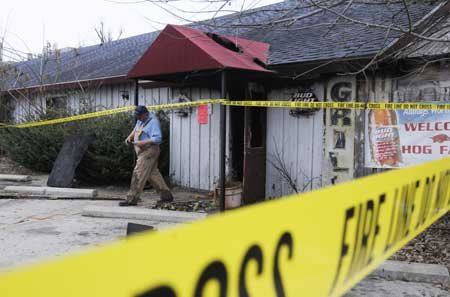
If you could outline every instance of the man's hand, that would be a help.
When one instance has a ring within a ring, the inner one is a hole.
[[[126,138],[124,142],[126,146],[127,144],[127,146],[132,143],[132,141],[128,138]]]

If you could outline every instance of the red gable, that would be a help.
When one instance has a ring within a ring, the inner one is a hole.
[[[268,56],[269,44],[240,38],[221,36],[216,34],[206,33],[198,30],[183,26],[167,25],[150,47],[128,73],[128,77],[133,78],[141,78],[162,75],[205,70],[221,69],[225,68],[261,72],[271,72],[263,67],[267,62]]]

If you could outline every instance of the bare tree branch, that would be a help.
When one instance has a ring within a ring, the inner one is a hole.
[[[406,0],[402,0],[408,19],[409,32],[412,33],[413,31],[413,24],[410,12]]]
[[[408,33],[420,39],[437,42],[448,42],[448,40],[444,40],[437,38],[428,37],[418,33],[414,32],[410,32],[400,27],[396,26],[392,24],[388,25],[379,24],[368,22],[361,21],[354,18],[348,17],[345,15],[337,11],[322,5],[318,4],[315,1],[317,0],[308,0],[317,5],[317,7],[341,17],[342,18],[346,20],[355,24],[358,24],[366,26],[370,28],[378,28],[395,31],[403,33]]]

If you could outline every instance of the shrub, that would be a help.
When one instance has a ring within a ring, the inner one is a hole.
[[[0,129],[0,145],[14,161],[34,171],[49,173],[66,137],[76,134],[87,135],[94,133],[96,137],[94,143],[90,145],[76,171],[75,178],[83,182],[91,184],[102,184],[125,183],[129,182],[134,164],[134,152],[122,143],[133,127],[133,120],[130,113],[120,113],[113,115],[59,124],[26,128],[8,128]],[[164,141],[161,146],[160,169],[163,175],[167,176],[169,171],[169,118],[161,111],[159,115]],[[48,118],[46,115],[40,118]]]

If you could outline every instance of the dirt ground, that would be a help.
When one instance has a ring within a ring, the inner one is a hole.
[[[438,221],[417,237],[401,250],[394,255],[391,259],[393,260],[415,262],[419,263],[438,264],[445,265],[450,272],[450,212]]]
[[[19,174],[28,175],[32,173],[31,171],[16,163],[4,156],[0,156],[0,173],[7,174]]]

